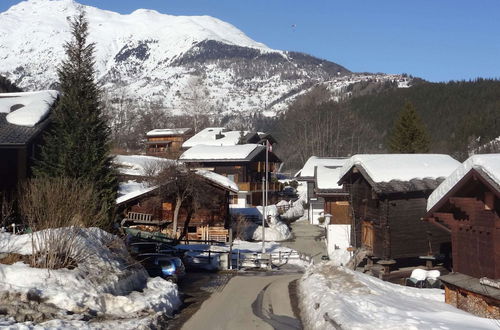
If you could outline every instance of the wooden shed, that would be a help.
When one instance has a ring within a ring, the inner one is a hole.
[[[446,302],[478,315],[487,317],[500,318],[500,282],[496,281],[500,278],[500,154],[474,155],[467,160],[435,190],[429,198],[427,206],[428,211],[425,217],[425,221],[450,232],[452,240],[452,274],[441,277],[446,289]]]
[[[315,193],[317,197],[322,199],[324,203],[323,206],[323,215],[325,216],[330,215],[330,224],[352,225],[352,214],[349,202],[349,195],[347,190],[343,186],[338,184],[338,181],[341,167],[331,166],[317,166],[315,170]]]
[[[354,155],[341,170],[339,184],[343,184],[347,188],[353,212],[353,224],[352,243],[355,247],[365,249],[371,258],[409,263],[413,259],[431,254],[445,253],[449,249],[450,235],[445,231],[420,221],[426,211],[426,199],[430,194],[460,163],[447,155],[417,154],[382,154],[378,155]]]

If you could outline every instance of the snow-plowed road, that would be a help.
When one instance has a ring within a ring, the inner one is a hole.
[[[254,273],[247,275],[233,277],[227,284],[221,292],[216,292],[202,304],[201,308],[185,323],[182,329],[188,329],[193,330],[204,329],[302,329],[301,324],[294,314],[290,297],[289,286],[292,281],[300,278],[301,274],[292,274]]]

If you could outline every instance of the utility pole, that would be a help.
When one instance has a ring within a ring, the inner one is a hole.
[[[266,147],[266,152],[265,173],[265,179],[263,183],[265,186],[263,187],[264,192],[263,207],[263,218],[262,225],[263,229],[262,236],[262,253],[264,254],[266,250],[265,249],[265,225],[267,218],[267,214],[266,210],[268,202],[268,191],[269,187],[268,182],[269,177],[268,174],[269,169],[268,160],[269,142],[270,141],[266,140],[265,149]]]

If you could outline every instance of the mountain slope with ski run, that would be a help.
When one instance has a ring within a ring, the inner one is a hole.
[[[109,94],[109,98],[129,98],[142,103],[154,103],[177,114],[185,113],[195,107],[199,111],[221,116],[235,114],[251,115],[256,112],[273,115],[282,110],[296,97],[318,84],[325,84],[332,92],[332,97],[341,97],[346,94],[348,85],[366,80],[395,81],[405,84],[405,79],[399,75],[371,74],[355,74],[337,64],[301,53],[275,50],[251,39],[233,25],[209,16],[175,16],[163,14],[153,10],[140,9],[126,15],[79,4],[71,0],[27,0],[19,3],[0,15],[0,73],[26,90],[36,90],[54,88],[57,80],[56,66],[65,58],[63,44],[71,38],[68,20],[84,8],[89,22],[89,40],[96,43],[96,67],[98,79]]]

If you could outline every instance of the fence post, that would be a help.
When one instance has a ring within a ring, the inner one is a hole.
[[[282,263],[281,250],[279,252],[279,264],[281,264]]]

